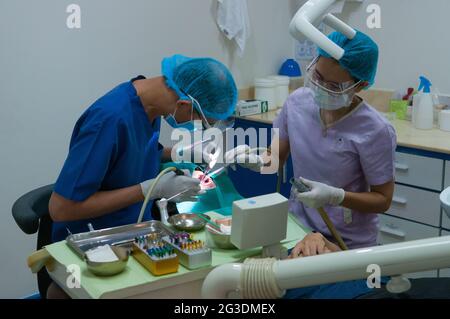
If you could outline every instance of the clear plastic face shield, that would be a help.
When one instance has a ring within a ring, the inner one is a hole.
[[[351,105],[356,89],[363,81],[349,81],[340,83],[325,81],[320,73],[316,69],[316,65],[319,59],[317,56],[307,68],[305,86],[309,88],[314,92],[315,100],[319,107],[326,110],[336,110],[344,107],[348,107]]]

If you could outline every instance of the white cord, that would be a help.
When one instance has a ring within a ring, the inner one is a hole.
[[[274,258],[248,258],[244,261],[241,276],[242,297],[245,299],[271,299],[280,298],[284,295],[285,291],[280,289],[277,284],[273,269],[274,262],[278,261]]]
[[[150,197],[153,192],[155,186],[158,182],[161,176],[171,171],[175,171],[177,169],[174,167],[168,167],[160,172],[154,180],[148,191],[146,195],[142,206],[140,212],[137,222],[138,223],[142,222],[145,210],[150,199]]]

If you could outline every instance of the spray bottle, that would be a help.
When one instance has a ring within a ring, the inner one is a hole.
[[[431,92],[431,88],[432,84],[428,79],[423,76],[420,77],[419,93],[414,96],[413,101],[413,105],[412,120],[414,127],[425,130],[433,128],[434,108],[433,98]]]

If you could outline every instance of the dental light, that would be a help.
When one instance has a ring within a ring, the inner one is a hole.
[[[350,39],[354,38],[357,32],[351,27],[330,13],[328,12],[335,3],[342,0],[309,0],[298,10],[291,22],[289,27],[290,33],[295,39],[300,40],[308,39],[325,51],[336,60],[340,60],[343,56],[345,51],[329,39],[317,28],[322,22],[335,30],[340,32]]]

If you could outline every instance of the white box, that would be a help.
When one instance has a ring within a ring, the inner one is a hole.
[[[231,241],[237,248],[244,249],[255,248],[279,243],[286,238],[287,232],[288,206],[288,199],[278,193],[274,193],[266,195],[240,200],[233,202],[232,213],[232,218]]]
[[[239,101],[236,107],[236,112],[235,112],[237,116],[242,116],[253,115],[268,112],[269,106],[268,108],[268,103],[267,101],[255,100],[243,100]]]

